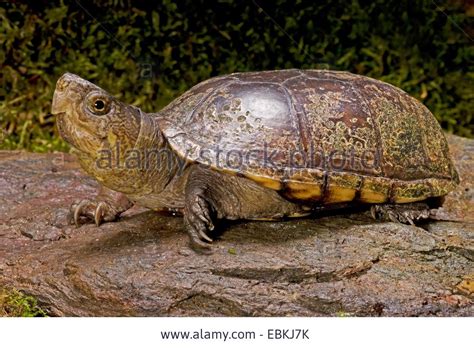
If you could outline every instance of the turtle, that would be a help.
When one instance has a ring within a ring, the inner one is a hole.
[[[459,178],[450,156],[447,142],[439,124],[427,107],[401,89],[382,81],[344,71],[292,69],[254,72],[239,72],[212,78],[197,84],[158,112],[146,113],[136,107],[122,102],[98,86],[72,73],[65,73],[57,81],[52,104],[52,113],[56,115],[59,134],[71,146],[84,170],[97,179],[102,186],[96,198],[74,202],[71,206],[72,220],[76,225],[85,220],[94,220],[96,224],[115,220],[135,203],[153,210],[182,213],[192,247],[199,251],[208,251],[215,237],[214,226],[222,220],[275,220],[306,216],[318,211],[349,207],[366,206],[375,219],[411,224],[430,217],[445,196],[459,184]]]

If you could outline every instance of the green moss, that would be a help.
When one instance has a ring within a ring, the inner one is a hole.
[[[7,291],[0,289],[0,317],[46,317],[47,313],[39,307],[35,298],[26,295],[21,292],[14,290]]]
[[[251,1],[237,2],[223,0],[211,3],[200,0],[163,1],[158,3],[109,0],[103,1],[94,0],[89,2],[39,1],[27,4],[20,1],[0,3],[0,39],[3,43],[0,52],[0,127],[5,130],[1,149],[21,148],[35,151],[66,150],[67,146],[58,136],[54,126],[54,118],[49,115],[55,82],[60,75],[67,71],[76,73],[102,86],[127,102],[138,105],[146,111],[156,111],[193,85],[212,76],[238,71],[293,68],[326,68],[349,71],[384,80],[400,87],[427,105],[447,131],[469,137],[474,135],[473,111],[474,87],[474,47],[470,38],[474,29],[469,24],[472,7],[459,1],[398,0],[352,1],[257,1],[267,14]]]

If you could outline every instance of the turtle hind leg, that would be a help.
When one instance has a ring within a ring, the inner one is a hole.
[[[370,211],[373,218],[377,220],[388,221],[407,224],[415,225],[416,222],[430,218],[431,212],[430,206],[424,202],[417,202],[419,203],[395,204],[391,204],[373,205]]]

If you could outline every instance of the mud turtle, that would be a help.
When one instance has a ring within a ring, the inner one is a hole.
[[[195,86],[157,113],[145,113],[136,107],[124,104],[99,87],[73,74],[66,73],[57,82],[52,108],[61,136],[74,147],[84,169],[105,187],[95,200],[81,202],[73,206],[74,222],[78,222],[81,216],[92,218],[98,223],[115,219],[134,202],[155,210],[167,209],[182,211],[193,247],[208,247],[214,219],[276,219],[306,215],[315,210],[348,204],[365,203],[373,205],[372,212],[374,216],[407,223],[430,216],[429,199],[443,197],[459,183],[458,176],[450,158],[446,140],[436,120],[425,106],[398,88],[377,80],[345,72],[313,70],[283,70],[248,73],[236,73],[207,80]]]

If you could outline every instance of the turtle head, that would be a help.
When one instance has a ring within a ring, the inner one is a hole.
[[[109,149],[125,149],[130,148],[136,143],[140,130],[142,112],[136,107],[123,103],[104,90],[90,82],[76,75],[69,73],[64,73],[57,82],[52,105],[52,113],[56,115],[58,130],[62,138],[74,147],[77,151],[91,158],[96,158],[100,150]]]
[[[56,115],[58,130],[62,138],[72,145],[80,163],[87,172],[108,187],[114,190],[126,193],[135,193],[145,187],[146,178],[145,173],[155,177],[156,184],[162,178],[164,184],[169,176],[161,170],[159,166],[155,166],[153,171],[142,171],[142,164],[156,164],[151,161],[147,163],[141,162],[148,149],[153,150],[166,144],[159,128],[155,125],[154,114],[143,113],[139,108],[123,103],[104,90],[88,81],[67,72],[57,82],[52,105],[52,113]],[[154,162],[158,162],[157,157],[153,157]],[[154,175],[161,172],[161,177]]]

